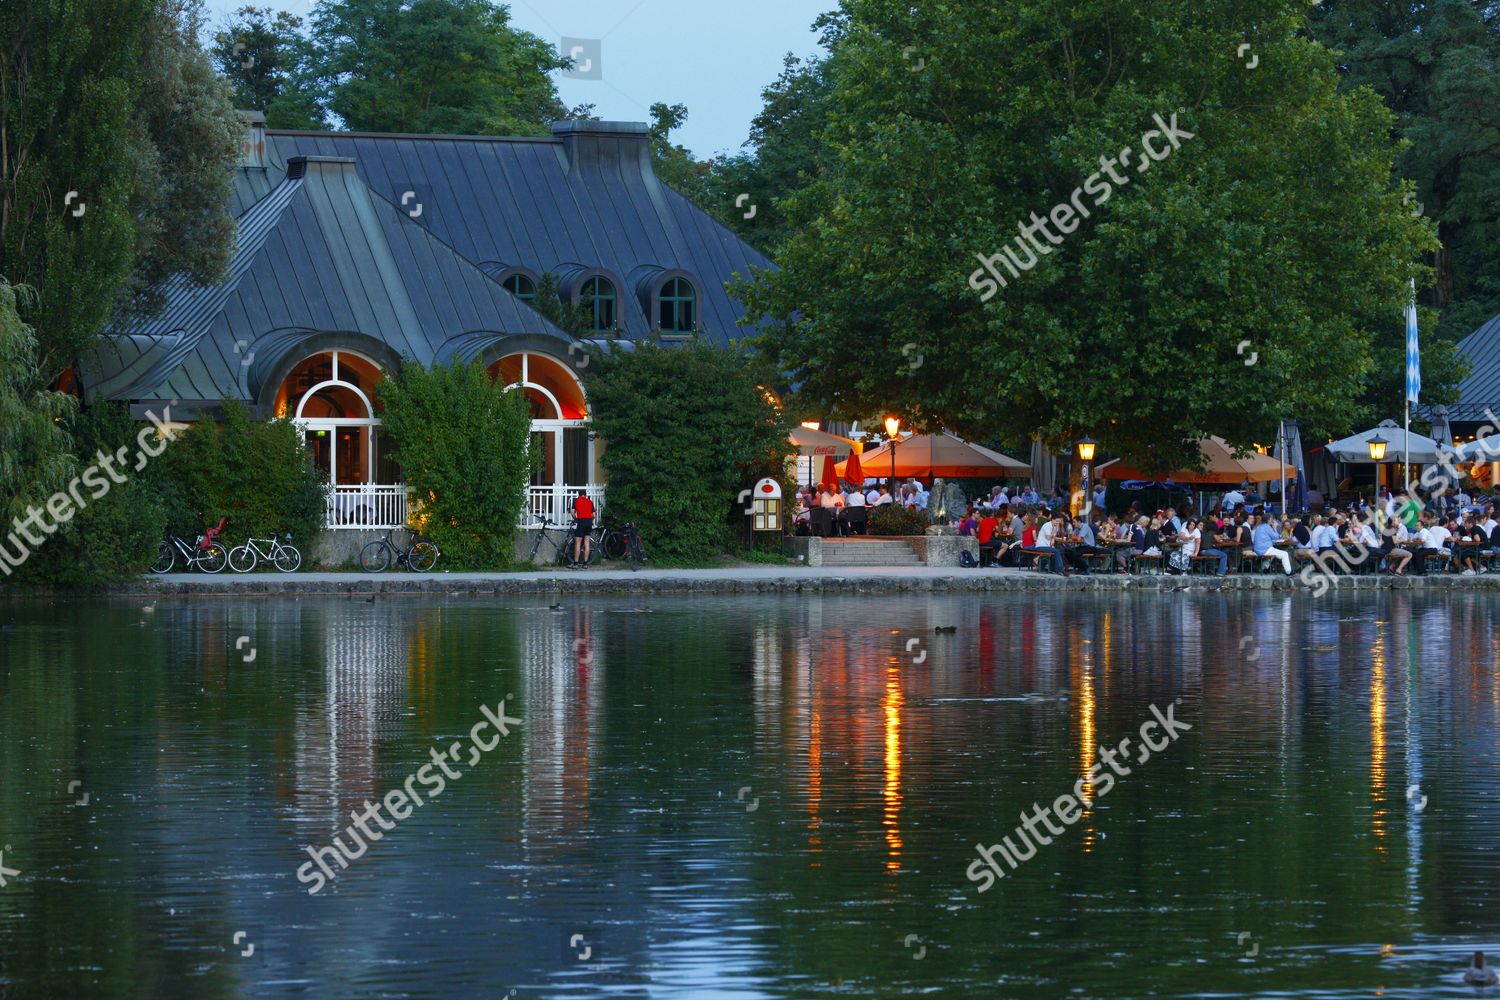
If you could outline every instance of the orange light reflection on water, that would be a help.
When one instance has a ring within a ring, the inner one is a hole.
[[[884,714],[884,756],[885,778],[883,792],[884,805],[882,822],[888,847],[887,869],[892,871],[900,869],[900,856],[903,845],[899,824],[899,816],[902,798],[901,787],[901,710],[904,700],[900,685],[899,667],[891,666],[887,670],[882,706]]]

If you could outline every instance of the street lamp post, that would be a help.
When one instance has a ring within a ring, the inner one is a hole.
[[[1092,505],[1092,499],[1090,479],[1090,467],[1095,455],[1096,442],[1090,437],[1086,436],[1075,444],[1077,453],[1084,466],[1081,477],[1081,484],[1084,495],[1083,516],[1087,519],[1091,513]]]
[[[1367,445],[1370,458],[1375,465],[1376,477],[1376,499],[1379,500],[1379,489],[1381,476],[1380,471],[1381,464],[1385,457],[1388,442],[1378,435],[1368,440]]]
[[[895,477],[896,473],[895,450],[896,441],[901,422],[898,416],[889,416],[885,419],[884,424],[887,434],[887,445],[891,461],[891,469],[889,483],[893,504],[895,501]]]

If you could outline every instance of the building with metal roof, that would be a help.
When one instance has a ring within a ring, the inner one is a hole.
[[[1494,424],[1487,411],[1500,412],[1500,315],[1496,315],[1478,327],[1457,344],[1457,350],[1470,361],[1471,369],[1459,386],[1459,399],[1447,409],[1448,420],[1455,425],[1463,425],[1466,432],[1470,424]]]
[[[169,402],[174,420],[210,418],[224,399],[241,400],[259,417],[285,416],[300,423],[316,461],[330,473],[330,526],[381,526],[405,523],[405,493],[372,404],[374,384],[401,364],[478,360],[530,397],[544,459],[529,498],[529,514],[563,521],[568,498],[583,489],[602,500],[595,444],[587,432],[588,402],[578,371],[587,363],[582,344],[533,308],[549,274],[561,299],[583,309],[596,343],[703,338],[725,344],[745,313],[725,284],[771,262],[655,176],[644,123],[560,121],[549,138],[323,133],[265,130],[263,114],[245,112],[246,139],[234,191],[239,242],[224,283],[201,289],[178,280],[166,288],[162,312],[132,325],[110,329],[77,368],[84,399],[125,400],[138,417]]]

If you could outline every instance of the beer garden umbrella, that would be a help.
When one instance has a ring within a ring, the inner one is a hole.
[[[843,478],[852,485],[861,487],[866,477],[861,465],[861,459],[859,453],[852,453],[844,465]]]
[[[936,478],[1030,477],[1030,466],[1000,453],[967,442],[947,432],[936,435],[916,435],[896,441],[894,448],[896,477]],[[859,455],[862,469],[880,475],[891,474],[891,445],[888,443]]]

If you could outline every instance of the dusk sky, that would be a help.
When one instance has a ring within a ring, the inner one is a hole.
[[[737,150],[747,137],[750,119],[761,109],[760,90],[778,76],[785,52],[808,56],[818,48],[811,24],[819,14],[834,7],[834,0],[763,0],[749,7],[695,0],[516,0],[511,4],[512,24],[557,44],[565,37],[599,40],[601,79],[575,79],[556,74],[560,97],[567,105],[594,102],[598,116],[611,120],[648,121],[650,103],[686,103],[690,119],[673,137],[700,157]],[[230,12],[246,5],[247,0],[207,0],[212,24],[221,25]],[[257,1],[253,5],[284,9],[306,18],[313,7],[307,0]]]

